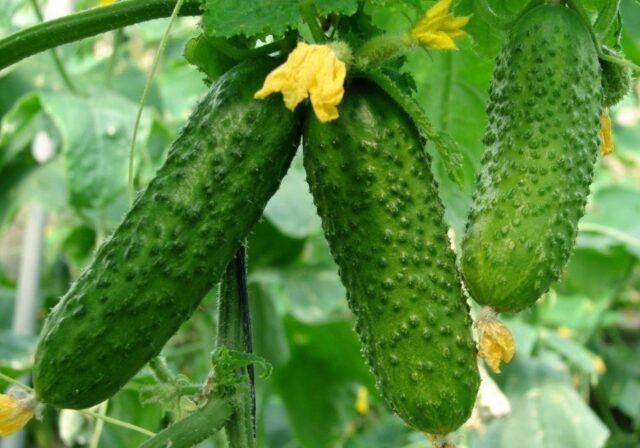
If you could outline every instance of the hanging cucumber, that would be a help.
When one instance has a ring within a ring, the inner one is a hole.
[[[443,219],[443,209],[422,140],[412,121],[393,100],[372,83],[355,79],[348,88],[340,106],[340,118],[322,125],[311,112],[307,114],[304,132],[304,163],[313,197],[332,253],[338,265],[341,279],[347,289],[349,305],[356,316],[356,329],[362,341],[364,354],[377,379],[378,387],[394,411],[416,429],[435,434],[445,434],[458,428],[470,416],[479,384],[475,348],[470,329],[471,324]]]
[[[204,99],[199,103],[170,150],[167,160],[116,230],[100,247],[93,260],[48,317],[38,344],[33,375],[37,398],[42,402],[64,408],[86,408],[107,399],[115,393],[153,357],[157,355],[165,343],[190,316],[208,291],[218,280],[244,238],[260,217],[269,198],[274,194],[294,155],[300,136],[299,115],[286,110],[277,98],[257,101],[252,96],[274,64],[267,60],[253,60],[237,66],[218,79]]]
[[[491,85],[487,108],[488,124],[484,140],[486,147],[462,246],[461,268],[466,287],[477,302],[493,307],[496,311],[517,312],[531,305],[558,279],[572,252],[576,237],[578,220],[583,216],[598,150],[598,133],[602,108],[601,77],[596,48],[585,25],[574,11],[558,4],[537,6],[525,14],[516,22],[498,58]]]

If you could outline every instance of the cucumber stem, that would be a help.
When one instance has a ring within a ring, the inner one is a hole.
[[[173,448],[186,448],[197,444],[221,429],[234,412],[233,402],[231,398],[218,398],[211,397],[204,407],[184,419],[173,424],[142,444],[139,448],[163,448],[169,446]]]
[[[72,14],[56,19],[44,22],[16,32],[0,40],[0,70],[5,68],[25,58],[58,46],[141,22],[159,18],[169,17],[172,13],[176,4],[177,0],[124,0],[109,5],[98,7]],[[186,0],[180,14],[184,16],[201,15],[201,0]]]
[[[248,300],[246,273],[246,263],[245,248],[242,244],[229,264],[223,275],[220,286],[218,313],[218,325],[217,346],[224,346],[228,349],[248,353],[252,353],[251,329]],[[250,363],[246,369],[248,376],[246,394],[238,395],[234,416],[225,423],[225,431],[231,447],[236,448],[250,448],[255,446],[255,384],[253,367]],[[244,375],[243,369],[236,373],[240,377]]]
[[[55,48],[50,50],[54,65],[63,82],[69,91],[75,94],[77,91],[70,77],[67,72],[63,63],[56,49]],[[39,22],[44,22],[44,17],[42,12],[36,0],[30,0],[31,5],[37,18]]]
[[[320,44],[326,42],[326,36],[320,26],[317,19],[317,15],[313,1],[307,0],[301,0],[299,4],[300,11],[305,23],[308,25],[313,37],[315,43]]]

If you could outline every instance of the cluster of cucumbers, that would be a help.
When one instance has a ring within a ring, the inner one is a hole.
[[[39,401],[63,408],[87,408],[112,396],[160,351],[218,280],[277,189],[302,139],[308,182],[353,313],[366,360],[376,376],[379,389],[393,410],[416,430],[443,435],[458,428],[471,414],[480,382],[471,320],[461,280],[475,301],[499,311],[517,312],[531,305],[558,278],[571,253],[593,175],[604,86],[616,85],[616,68],[607,83],[588,29],[574,11],[561,5],[541,5],[530,10],[515,23],[497,62],[489,95],[486,149],[462,246],[460,276],[443,219],[444,210],[420,132],[405,111],[374,82],[359,78],[348,79],[337,121],[321,124],[310,110],[287,111],[276,95],[259,102],[252,97],[277,63],[268,58],[243,62],[219,78],[197,107],[175,141],[162,168],[47,319],[37,349],[33,378]]]

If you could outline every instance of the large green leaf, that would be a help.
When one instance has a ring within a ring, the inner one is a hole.
[[[253,339],[254,351],[257,355],[262,357],[272,364],[276,369],[287,362],[289,358],[289,350],[281,318],[277,311],[274,301],[274,297],[264,286],[254,282],[249,285],[249,304],[251,312],[252,334]]]
[[[11,328],[13,312],[15,297],[15,289],[4,286],[0,286],[0,330],[7,330]]]
[[[266,206],[264,213],[277,228],[287,236],[295,238],[302,238],[320,231],[321,226],[306,179],[306,175],[302,163],[301,152],[294,160],[279,189]]]
[[[299,256],[305,245],[305,239],[296,238],[292,238],[284,234],[267,219],[262,219],[254,227],[248,238],[248,242],[247,246],[250,270],[255,270],[256,268],[268,266],[281,266],[293,263]]]
[[[373,390],[373,379],[360,354],[360,347],[350,321],[336,321],[318,325],[304,324],[290,317],[286,321],[287,334],[291,350],[291,358],[288,364],[276,372],[276,379],[279,393],[284,401],[288,416],[298,442],[306,448],[325,448],[339,446],[339,441],[346,436],[349,419],[355,415],[355,401],[357,385],[362,384]]]
[[[596,191],[592,196],[592,202],[586,214],[581,223],[581,228],[594,235],[599,239],[594,241],[592,235],[590,243],[586,241],[583,235],[580,241],[583,246],[587,244],[605,246],[622,245],[630,252],[640,258],[640,202],[638,198],[640,193],[638,189],[620,186],[613,186]]]
[[[475,178],[483,148],[481,141],[486,123],[485,104],[492,66],[492,62],[475,55],[468,42],[463,42],[459,51],[441,51],[428,54],[421,49],[410,53],[405,68],[414,73],[417,86],[417,99],[433,123],[435,128],[450,135],[461,146],[463,158],[463,191],[447,177],[446,170],[438,156],[434,154],[434,165],[440,185],[440,195],[447,208],[445,217],[460,237],[465,222],[472,191],[475,185]]]
[[[336,267],[295,266],[290,268],[280,269],[260,269],[253,273],[251,278],[267,286],[274,293],[279,295],[285,302],[287,307],[298,319],[309,322],[323,321],[347,313],[346,291],[340,282]]]
[[[34,160],[29,151],[23,151],[0,170],[0,229],[9,223],[20,206],[30,203],[35,203],[43,206],[53,211],[62,211],[67,204],[68,193],[65,185],[62,167],[59,159],[55,159],[41,166]]]
[[[37,131],[43,127],[40,100],[37,93],[31,93],[20,98],[2,119],[0,133],[0,167],[15,156],[22,150],[29,147]]]
[[[568,374],[557,359],[547,357],[540,359],[533,359],[518,355],[510,365],[505,366],[503,375],[508,377],[503,389],[511,403],[511,415],[490,422],[483,433],[470,433],[470,446],[477,448],[542,448],[555,447],[598,448],[603,447],[609,434],[607,427],[603,424],[573,388]]]
[[[136,105],[118,94],[106,90],[99,95],[83,97],[64,92],[41,93],[41,100],[44,109],[58,128],[62,138],[62,152],[64,156],[71,203],[76,207],[89,208],[100,208],[112,201],[127,184],[128,170],[128,149],[133,130]],[[137,142],[138,148],[145,142],[150,126],[149,117],[143,117]]]
[[[0,330],[0,340],[3,342],[0,345],[0,369],[5,369],[20,372],[28,370],[32,364],[32,359],[35,348],[36,337],[32,336],[28,336],[17,334],[7,330]]]
[[[205,11],[202,23],[205,32],[208,36],[227,37],[242,35],[250,37],[265,34],[280,35],[289,29],[294,28],[302,21],[301,6],[306,1],[300,0],[256,0],[239,2],[235,0],[205,0]],[[358,5],[357,0],[307,0],[321,15],[325,16],[333,12],[349,15],[355,13]]]

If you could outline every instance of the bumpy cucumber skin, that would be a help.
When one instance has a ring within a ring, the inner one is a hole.
[[[254,100],[253,95],[274,65],[271,61],[262,60],[241,64],[221,77],[198,105],[170,150],[166,162],[116,230],[102,245],[93,260],[48,317],[37,347],[33,376],[37,396],[42,402],[64,408],[86,408],[107,399],[120,389],[145,363],[158,354],[165,343],[190,316],[208,291],[218,280],[244,238],[260,217],[269,198],[275,193],[295,153],[301,133],[301,114],[290,112],[283,107],[281,98],[274,96],[262,101]]]
[[[484,140],[486,147],[462,246],[461,270],[465,284],[474,299],[482,305],[488,305],[500,312],[517,312],[530,306],[558,279],[571,254],[576,238],[578,221],[583,215],[597,157],[602,97],[600,71],[596,50],[587,30],[575,12],[560,5],[544,5],[534,9],[521,18],[512,31],[498,58],[491,85],[487,108],[488,125]]]
[[[475,346],[471,334],[471,323],[443,219],[443,210],[423,142],[412,122],[390,98],[376,86],[364,80],[353,80],[340,106],[340,119],[323,125],[310,112],[306,117],[304,132],[304,164],[313,196],[332,254],[338,265],[341,279],[347,290],[349,304],[356,317],[356,328],[363,345],[363,352],[377,379],[378,387],[393,410],[412,426],[422,431],[443,435],[458,428],[470,416],[479,384]]]

